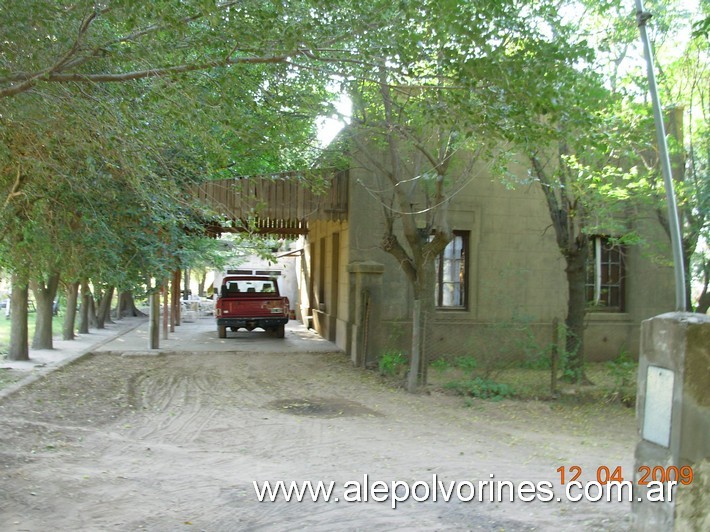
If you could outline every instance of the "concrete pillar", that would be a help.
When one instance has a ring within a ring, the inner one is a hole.
[[[352,361],[355,366],[363,367],[375,359],[381,349],[381,323],[380,314],[382,303],[382,279],[385,265],[374,261],[350,262],[348,269],[350,276],[350,290],[349,305],[350,333],[348,343]]]
[[[635,455],[633,515],[635,531],[710,530],[710,415],[710,316],[676,312],[661,315],[642,322],[637,401],[637,418],[639,437]],[[647,481],[664,480],[663,476],[670,472],[670,480],[674,480],[676,468],[680,471],[680,480],[687,479],[691,467],[694,478],[691,483],[680,484],[673,490],[671,500],[648,502],[650,486],[640,486],[639,481],[645,473]]]

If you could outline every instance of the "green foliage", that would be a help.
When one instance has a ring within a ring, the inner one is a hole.
[[[298,34],[298,47],[306,41],[298,27],[309,26],[315,32],[308,37],[331,35],[332,27],[315,18],[320,11],[305,4],[293,4],[288,14],[254,1],[240,5],[240,15],[229,14],[231,8],[198,1],[175,3],[114,2],[109,9],[99,9],[91,2],[80,1],[67,10],[52,2],[39,0],[19,10],[0,5],[4,46],[0,77],[0,264],[12,271],[20,269],[41,275],[61,265],[64,280],[91,278],[96,283],[140,291],[149,278],[165,279],[174,268],[209,262],[218,265],[220,258],[203,237],[203,224],[215,216],[194,203],[189,187],[213,176],[270,172],[309,166],[314,161],[315,118],[327,108],[327,75],[314,70],[296,70],[283,59],[270,64],[208,65],[216,58],[277,54],[296,43],[285,36]],[[200,73],[121,79],[123,72],[155,72],[168,65],[195,65]],[[51,76],[34,77],[26,88],[21,86],[24,75],[53,66],[52,75],[84,75],[77,83],[55,82]],[[97,73],[116,83],[83,83]],[[234,48],[234,41],[245,45],[247,52]]]
[[[451,367],[450,363],[444,358],[438,358],[430,363],[430,367],[439,373],[442,373]]]
[[[627,388],[636,380],[636,372],[638,365],[631,357],[628,351],[624,349],[622,349],[618,357],[606,363],[606,366],[614,380],[614,391],[620,391],[625,388]]]
[[[485,376],[476,375],[479,365],[475,357],[471,355],[455,356],[451,363],[442,358],[435,361],[430,365],[442,376],[455,369],[462,377],[447,381],[442,385],[445,389],[453,391],[460,395],[484,399],[498,400],[515,395],[513,388],[506,384],[497,382]]]
[[[454,359],[454,365],[458,368],[465,372],[470,373],[474,372],[478,366],[478,363],[474,356],[468,355],[464,355],[458,357]]]
[[[706,82],[710,65],[709,42],[707,38],[708,14],[707,2],[691,3],[680,0],[649,0],[644,6],[653,16],[646,24],[654,55],[660,100],[666,113],[666,125],[674,184],[680,216],[687,282],[699,288],[690,301],[694,305],[709,297],[706,280],[710,271],[710,261],[704,253],[710,232],[710,200],[708,172],[708,114]],[[604,183],[616,193],[625,194],[648,209],[656,211],[656,216],[667,226],[666,198],[658,165],[654,123],[648,99],[648,85],[644,62],[631,61],[626,51],[640,40],[636,26],[628,23],[628,5],[619,1],[606,2],[586,2],[585,16],[579,18],[579,34],[588,36],[597,53],[593,68],[603,76],[615,99],[623,101],[623,107],[613,106],[606,116],[624,118],[617,123],[626,123],[625,148],[617,143],[619,157],[638,169],[637,175],[621,183],[617,181]],[[669,247],[668,238],[654,242],[644,242],[650,254],[661,256],[657,261],[662,263]]]
[[[605,398],[607,401],[620,403],[628,407],[633,407],[636,403],[636,376],[638,369],[638,363],[632,359],[628,351],[623,348],[616,359],[606,362],[605,367],[609,376],[613,382],[604,386]]]
[[[510,386],[487,379],[478,377],[471,379],[452,381],[445,384],[443,388],[453,391],[458,394],[482,399],[501,400],[505,398],[509,398],[515,395],[513,390]]]
[[[524,360],[519,363],[518,367],[522,368],[540,370],[549,370],[551,367],[551,358],[550,354],[552,346],[548,348],[528,352]]]
[[[381,355],[378,362],[379,371],[381,375],[389,377],[399,376],[402,370],[407,366],[408,362],[407,358],[403,353],[392,351],[390,352],[386,352]]]
[[[552,345],[551,341],[546,342],[538,338],[533,327],[532,318],[515,315],[508,319],[500,320],[486,326],[468,347],[475,355],[478,362],[478,373],[488,379],[511,367],[549,368]]]
[[[706,17],[698,21],[693,24],[693,37],[700,37],[704,36],[706,40],[709,38],[710,30],[710,16],[704,16]]]

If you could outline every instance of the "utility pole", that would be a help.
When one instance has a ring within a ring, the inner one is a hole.
[[[651,13],[645,11],[641,0],[635,0],[637,12],[637,22],[644,48],[647,65],[647,75],[649,83],[649,89],[653,108],[659,154],[659,159],[665,186],[671,242],[672,247],[675,277],[676,301],[676,311],[685,312],[687,308],[686,298],[685,273],[683,262],[683,253],[680,226],[669,157],[662,111],[656,82],[652,52],[645,23],[652,17]]]

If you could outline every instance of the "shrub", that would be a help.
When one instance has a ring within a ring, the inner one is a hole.
[[[442,373],[447,370],[450,366],[449,362],[444,358],[439,358],[435,360],[430,364],[430,365],[432,369],[436,370],[438,373]]]
[[[508,397],[514,396],[514,391],[510,386],[487,379],[476,377],[477,378],[456,381],[452,381],[444,385],[445,388],[453,391],[460,395],[474,397],[484,399],[499,400]]]
[[[463,371],[471,373],[477,369],[478,365],[478,361],[472,356],[470,355],[458,356],[454,361],[455,366]]]
[[[408,361],[406,356],[400,352],[386,352],[380,356],[378,364],[380,374],[384,376],[396,376],[400,374],[401,370],[407,366]]]
[[[615,359],[606,363],[606,366],[610,374],[615,379],[615,388],[620,388],[625,387],[632,383],[635,378],[637,364],[625,350],[622,350],[618,357]]]
[[[635,403],[635,391],[634,386],[637,369],[637,363],[634,361],[626,350],[622,350],[617,358],[606,363],[606,368],[610,375],[614,380],[613,388],[608,396],[619,400],[625,405],[630,406]]]

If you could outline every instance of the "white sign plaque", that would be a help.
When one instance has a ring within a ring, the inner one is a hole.
[[[644,417],[642,435],[643,439],[665,447],[669,447],[670,441],[671,423],[673,399],[674,371],[649,364],[647,369],[646,382]]]

